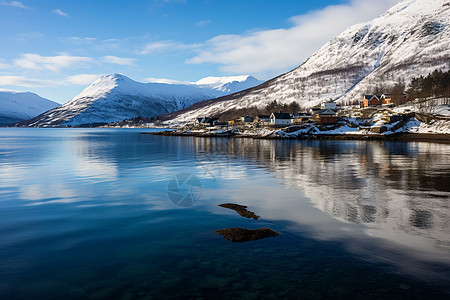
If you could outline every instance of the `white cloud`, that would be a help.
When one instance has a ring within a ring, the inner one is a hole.
[[[59,9],[56,9],[52,10],[52,13],[54,13],[60,16],[67,17],[69,17],[69,15],[61,10]]]
[[[159,42],[155,42],[149,43],[145,45],[143,50],[138,53],[140,54],[147,54],[164,50],[173,48],[174,47],[177,45],[176,42],[172,41],[157,41]]]
[[[79,74],[77,75],[69,76],[66,80],[67,83],[72,84],[81,85],[85,85],[90,84],[99,78],[103,74]]]
[[[65,78],[53,79],[45,79],[35,78],[23,76],[0,76],[0,86],[6,86],[29,87],[50,87],[70,85],[86,85],[90,84],[104,74],[79,74],[70,76]]]
[[[92,37],[82,37],[72,36],[74,37],[64,38],[59,39],[63,42],[73,43],[73,44],[77,45],[86,44],[90,44],[94,43],[97,39]]]
[[[113,56],[104,56],[102,60],[107,63],[115,64],[120,65],[126,65],[130,66],[133,65],[136,60],[137,59],[129,58],[124,58]]]
[[[5,89],[0,88],[0,92],[4,92],[15,93],[21,93],[21,92],[17,90]]]
[[[93,62],[93,59],[89,57],[71,56],[67,54],[63,54],[56,56],[42,56],[38,54],[24,54],[19,58],[14,60],[14,66],[26,69],[39,70],[43,70],[58,71],[64,68],[75,66],[89,62]]]
[[[4,6],[8,6],[13,7],[25,9],[31,9],[31,7],[29,7],[23,4],[22,2],[18,1],[2,1],[1,3],[0,1],[0,5]]]
[[[50,80],[46,80],[34,78],[31,78],[23,76],[0,76],[0,86],[10,86],[31,87],[41,87],[54,86],[59,84],[60,83]]]
[[[360,22],[371,20],[398,2],[399,0],[351,0],[346,4],[328,6],[322,9],[304,15],[296,16],[289,20],[294,24],[290,28],[284,29],[260,30],[237,35],[221,35],[208,40],[203,46],[196,49],[197,55],[187,60],[187,63],[199,64],[206,63],[215,63],[221,65],[220,70],[227,73],[245,73],[260,74],[265,72],[284,71],[299,64],[316,51],[329,40],[343,31],[350,26]]]
[[[186,44],[173,41],[169,40],[164,40],[166,41],[161,41],[153,42],[146,44],[142,50],[137,53],[140,54],[148,54],[165,51],[183,50],[190,49],[194,49],[200,46],[201,45],[195,44]]]

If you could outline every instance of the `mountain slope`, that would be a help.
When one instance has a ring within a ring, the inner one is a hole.
[[[0,126],[4,126],[32,118],[50,109],[60,106],[60,104],[41,97],[36,94],[29,92],[3,91],[0,91]]]
[[[219,115],[224,112],[252,107],[263,107],[274,100],[287,104],[295,101],[303,108],[309,108],[326,101],[332,100],[342,104],[348,104],[361,98],[363,94],[373,92],[376,86],[392,86],[396,83],[408,84],[412,77],[426,75],[433,70],[440,68],[444,70],[450,69],[450,0],[406,0],[400,2],[384,14],[370,22],[354,25],[326,44],[299,67],[261,85],[233,95],[197,104],[192,107],[167,116],[177,122],[187,122],[198,116]]]
[[[192,84],[142,83],[137,82],[121,74],[111,74],[100,78],[84,90],[77,96],[60,107],[51,110],[33,119],[17,124],[21,126],[53,126],[68,125],[73,126],[94,123],[108,123],[136,117],[138,116],[153,117],[185,108],[196,102],[221,96],[227,94],[227,91],[220,90],[209,87]],[[227,84],[237,84],[236,80],[224,79],[221,85],[214,85],[223,87]],[[246,76],[243,81],[248,81]]]

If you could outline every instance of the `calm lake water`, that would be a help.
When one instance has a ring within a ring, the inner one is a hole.
[[[4,129],[0,130],[0,299],[317,299],[444,299],[450,296],[450,145],[427,143],[345,141],[287,141],[239,139],[216,139],[144,135],[135,129]],[[279,232],[280,236],[242,243],[233,243],[216,234],[215,230],[232,227],[254,229],[267,227]],[[245,204],[261,218],[255,220],[242,218],[236,212],[217,206],[223,203]]]

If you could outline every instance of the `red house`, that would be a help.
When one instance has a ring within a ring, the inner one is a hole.
[[[364,100],[360,101],[360,108],[366,108],[370,106],[377,106],[381,105],[381,100],[379,96],[375,95],[365,95],[364,98]]]
[[[332,124],[336,123],[337,119],[336,116],[336,112],[330,109],[326,109],[318,111],[314,114],[314,117],[315,121],[321,124]]]

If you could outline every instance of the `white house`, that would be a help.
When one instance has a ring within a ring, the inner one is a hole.
[[[291,123],[291,115],[287,113],[272,113],[270,116],[272,126],[273,125],[290,125]]]

